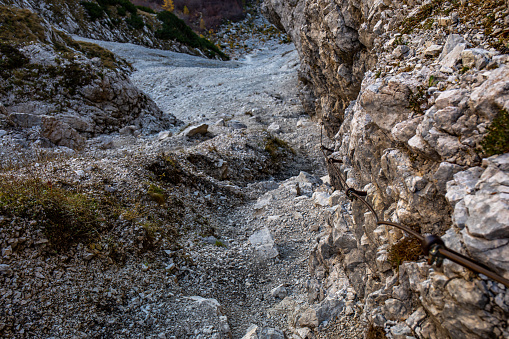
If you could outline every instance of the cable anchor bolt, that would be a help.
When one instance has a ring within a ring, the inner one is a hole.
[[[444,257],[440,254],[439,250],[442,248],[445,248],[445,244],[441,238],[435,235],[426,235],[422,241],[421,246],[424,254],[428,256],[428,264],[431,265],[435,264],[438,268],[442,265]]]
[[[438,244],[433,244],[429,252],[428,262],[429,266],[435,264],[438,269],[442,266],[444,258],[439,252],[439,249],[444,247]]]

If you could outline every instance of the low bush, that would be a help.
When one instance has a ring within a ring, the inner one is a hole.
[[[28,220],[35,220],[49,240],[51,246],[56,249],[66,249],[72,244],[79,241],[89,241],[95,238],[105,227],[105,222],[116,213],[116,205],[107,199],[97,199],[76,191],[65,189],[39,179],[31,179],[25,180],[13,178],[0,177],[0,214],[12,217],[24,218]]]
[[[276,137],[271,136],[265,140],[265,145],[264,150],[269,153],[273,161],[276,161],[287,153],[289,152],[295,154],[295,151],[289,146],[287,142],[283,140]]]
[[[80,2],[80,3],[84,8],[92,21],[96,21],[97,19],[101,19],[104,15],[104,8],[93,2],[83,1]]]
[[[130,17],[125,19],[126,23],[131,27],[135,29],[141,29],[144,27],[144,23],[143,19],[139,16],[135,14],[132,14]]]
[[[229,59],[224,53],[220,51],[218,47],[208,40],[200,37],[182,20],[172,13],[167,11],[162,11],[157,14],[157,18],[163,23],[163,27],[155,32],[156,37],[163,40],[175,40],[191,47],[201,49],[206,53],[208,57],[213,57],[217,54],[224,59]]]
[[[400,241],[392,246],[389,251],[389,257],[388,259],[394,268],[398,269],[401,264],[405,261],[414,261],[418,260],[423,253],[421,247],[420,241],[415,238],[405,238]]]

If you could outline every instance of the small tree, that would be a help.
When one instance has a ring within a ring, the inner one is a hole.
[[[190,13],[188,8],[186,7],[188,6],[184,6],[183,10],[183,14],[185,15],[189,15],[189,13]]]
[[[202,19],[204,18],[200,19],[200,27],[202,30],[206,30],[206,25],[204,19]]]
[[[173,12],[174,8],[174,4],[173,0],[164,0],[163,9],[167,10],[165,11]]]

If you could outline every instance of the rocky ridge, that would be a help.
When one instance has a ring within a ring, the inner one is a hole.
[[[0,4],[30,10],[57,28],[69,34],[88,38],[108,41],[127,42],[145,46],[207,57],[228,58],[210,44],[198,44],[188,41],[180,40],[174,36],[170,38],[157,35],[157,31],[164,28],[164,23],[154,12],[150,13],[138,9],[129,1],[113,1],[85,2],[92,6],[92,12],[87,11],[83,1],[73,0],[69,1],[55,0],[40,1],[28,0],[1,0]],[[192,30],[189,28],[187,35]]]
[[[94,44],[77,42],[64,33],[54,30],[52,26],[28,10],[2,6],[1,20],[4,24],[1,33],[3,38],[1,54],[3,67],[0,80],[2,85],[0,96],[2,107],[1,124],[4,129],[12,130],[11,139],[2,139],[8,144],[18,144],[21,148],[29,146],[23,139],[29,140],[44,148],[55,146],[61,146],[73,149],[83,148],[87,138],[117,131],[128,126],[136,133],[147,134],[174,126],[177,122],[174,116],[162,112],[154,102],[132,84],[128,76],[132,70],[130,65],[110,52]],[[21,135],[16,138],[16,133]]]
[[[301,59],[302,97],[306,107],[321,117],[336,152],[332,156],[343,161],[341,168],[350,186],[368,192],[369,200],[384,220],[402,223],[426,233],[442,234],[447,246],[472,257],[507,277],[507,266],[500,261],[507,248],[506,220],[508,201],[506,196],[507,158],[505,154],[483,159],[483,151],[490,147],[485,140],[495,121],[506,115],[509,107],[507,87],[508,69],[504,33],[509,13],[505,2],[387,1],[380,2],[329,1],[285,2],[265,0],[265,10],[276,25],[285,29],[297,46]],[[503,285],[473,277],[469,271],[447,261],[442,269],[432,268],[422,261],[405,262],[419,257],[404,257],[414,246],[401,231],[377,225],[359,202],[340,201],[328,221],[328,228],[310,258],[310,268],[325,296],[336,287],[329,275],[345,272],[354,288],[370,328],[369,335],[382,332],[389,337],[400,338],[411,336],[422,338],[464,337],[475,338],[507,336],[507,293]],[[485,204],[488,191],[492,193],[489,210]],[[343,211],[351,209],[352,217]]]

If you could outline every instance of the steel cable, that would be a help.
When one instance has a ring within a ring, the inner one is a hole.
[[[321,150],[335,178],[339,179],[339,190],[343,190],[347,196],[352,200],[359,200],[373,215],[377,225],[386,225],[395,227],[418,239],[421,243],[421,249],[428,258],[428,263],[431,265],[435,263],[437,267],[440,267],[444,258],[448,259],[475,272],[483,275],[504,285],[509,288],[509,280],[488,269],[481,264],[472,259],[454,251],[446,247],[444,243],[439,236],[433,235],[423,235],[407,226],[397,223],[380,220],[378,215],[371,204],[367,200],[367,192],[359,191],[348,186],[347,183],[340,170],[336,164],[342,163],[342,161],[331,157],[335,150],[325,147],[323,144],[321,131],[320,141],[321,143]],[[326,151],[332,154],[327,156]]]

